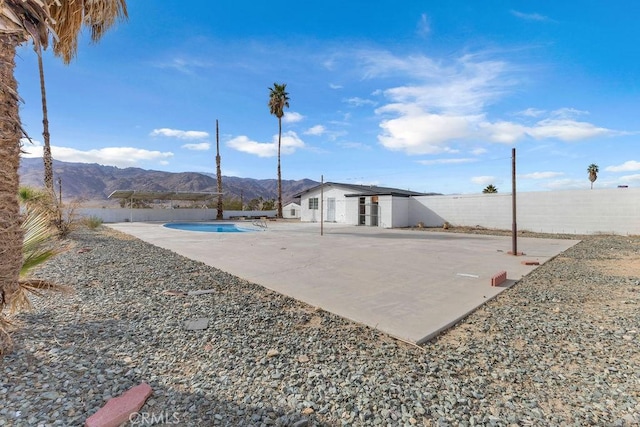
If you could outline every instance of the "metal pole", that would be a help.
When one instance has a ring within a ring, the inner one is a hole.
[[[517,247],[517,233],[516,210],[516,149],[512,147],[512,253],[514,256],[518,256]]]
[[[320,228],[321,232],[321,236],[323,236],[323,188],[324,186],[323,175],[321,175],[321,187],[320,206],[320,223],[321,227]]]
[[[62,190],[61,177],[58,177],[59,193],[59,202],[61,208],[62,206]]]
[[[57,211],[58,215],[58,222],[59,226],[62,226],[62,207],[63,209],[62,202],[62,190],[61,177],[58,177],[59,193],[59,203]]]

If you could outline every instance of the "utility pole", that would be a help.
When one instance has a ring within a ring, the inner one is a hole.
[[[321,236],[323,236],[323,190],[324,186],[323,175],[321,175],[321,184],[320,203],[320,223],[321,227],[320,228],[321,232]]]
[[[512,147],[512,253],[514,256],[518,256],[517,245],[517,228],[516,205],[516,149]]]
[[[62,202],[62,181],[60,175],[58,179],[59,201],[58,208],[57,207],[58,221],[58,226],[61,226],[62,222],[62,207],[63,209]]]
[[[219,134],[218,121],[216,118],[216,147],[217,151],[216,158],[217,184],[218,199],[217,208],[217,213],[216,220],[223,220],[223,204],[222,185],[221,164],[221,160],[219,148]]]

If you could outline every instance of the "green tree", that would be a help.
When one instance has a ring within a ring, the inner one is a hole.
[[[289,107],[289,95],[286,91],[286,83],[281,84],[275,83],[273,87],[269,88],[270,92],[269,100],[268,104],[270,109],[270,113],[278,118],[279,133],[278,134],[278,151],[277,170],[278,192],[277,214],[277,218],[283,218],[282,207],[282,194],[281,171],[281,150],[282,120],[284,113],[284,109]]]
[[[11,305],[20,288],[20,274],[23,264],[23,239],[22,218],[18,199],[20,151],[20,140],[23,132],[19,117],[19,98],[16,80],[14,74],[16,50],[21,44],[31,40],[35,44],[47,48],[50,34],[55,34],[53,50],[66,64],[75,56],[81,27],[85,26],[91,29],[92,38],[95,42],[121,16],[126,16],[125,0],[0,0],[0,160],[0,221],[0,239],[3,243],[0,252],[0,315],[5,305]]]
[[[483,189],[483,193],[486,194],[498,193],[498,189],[492,184],[489,184],[488,186]]]
[[[268,210],[273,210],[275,206],[276,203],[275,200],[271,199],[272,200],[267,200],[263,202],[261,210],[267,211]]]
[[[591,183],[591,189],[593,189],[593,184],[597,179],[597,175],[599,171],[599,168],[597,164],[592,163],[588,166],[587,170],[589,179]]]

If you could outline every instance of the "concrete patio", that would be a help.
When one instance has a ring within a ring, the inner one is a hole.
[[[524,265],[522,261],[533,261],[541,264],[576,244],[577,240],[518,238],[518,250],[526,255],[517,257],[507,254],[512,244],[511,237],[349,226],[341,224],[324,224],[324,235],[320,236],[320,224],[269,221],[267,230],[242,233],[211,233],[176,230],[163,227],[161,223],[125,223],[107,224],[112,228],[201,262],[325,310],[378,329],[400,339],[415,343],[427,341],[506,289],[534,269],[536,265]],[[491,276],[506,270],[508,280],[500,286],[491,287]]]

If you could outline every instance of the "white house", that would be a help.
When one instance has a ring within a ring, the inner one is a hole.
[[[291,202],[283,206],[283,218],[288,219],[299,219],[301,216],[301,205],[294,202]]]
[[[355,225],[374,226],[389,228],[403,225],[407,222],[410,196],[423,196],[423,193],[393,188],[328,182],[311,188],[295,196],[301,198],[301,221],[312,222],[320,221],[322,215],[323,221]]]

